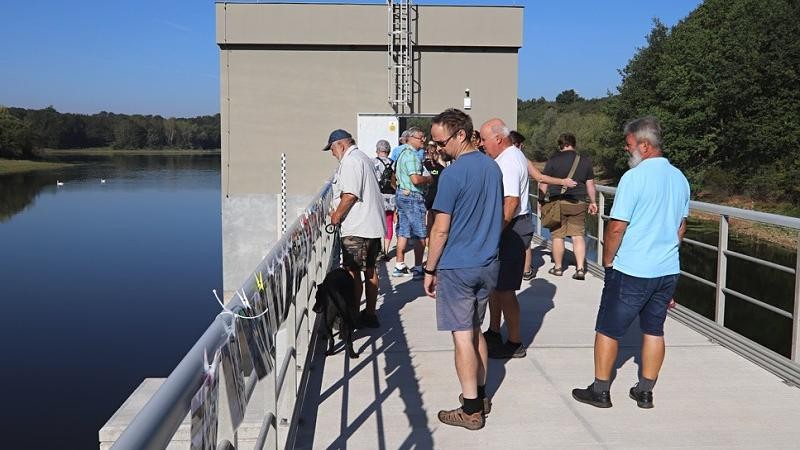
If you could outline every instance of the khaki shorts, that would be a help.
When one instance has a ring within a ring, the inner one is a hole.
[[[573,203],[565,200],[559,200],[561,211],[561,226],[557,229],[551,231],[551,237],[562,239],[568,236],[584,236],[585,232],[585,221],[588,208],[588,203],[584,202]]]

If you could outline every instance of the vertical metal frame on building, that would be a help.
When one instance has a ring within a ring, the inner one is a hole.
[[[390,0],[387,2],[388,14],[388,32],[387,61],[388,77],[387,81],[388,99],[389,104],[399,113],[406,113],[411,106],[412,98],[413,68],[412,62],[413,48],[411,25],[411,0],[394,1]]]

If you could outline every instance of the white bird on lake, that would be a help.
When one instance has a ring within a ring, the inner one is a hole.
[[[57,186],[62,186],[65,184],[62,182],[57,180]]]
[[[106,179],[102,179],[101,177],[100,182],[102,183],[106,183]]]

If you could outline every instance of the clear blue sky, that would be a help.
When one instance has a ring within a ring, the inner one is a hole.
[[[214,33],[215,28],[214,5],[210,0],[105,0],[54,1],[4,1],[0,15],[0,105],[40,108],[50,105],[63,112],[95,113],[101,111],[182,116],[213,114],[219,111],[219,65]],[[457,1],[416,1],[420,4],[474,4],[525,5],[524,45],[520,52],[519,96],[524,99],[543,97],[551,100],[561,91],[572,88],[586,98],[604,96],[608,90],[614,92],[620,81],[618,71],[643,44],[655,16],[670,27],[695,8],[702,0],[605,0]],[[373,1],[353,3],[381,3]]]

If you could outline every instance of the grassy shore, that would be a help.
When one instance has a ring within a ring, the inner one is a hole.
[[[188,149],[116,149],[109,147],[100,147],[96,148],[74,149],[43,149],[44,154],[49,156],[66,155],[76,156],[89,155],[103,155],[107,156],[120,155],[131,155],[136,156],[143,155],[176,156],[186,155],[187,156],[199,155],[220,154],[220,149],[210,150]]]
[[[48,170],[61,168],[70,166],[73,164],[23,160],[9,160],[0,158],[0,175],[40,170]]]

